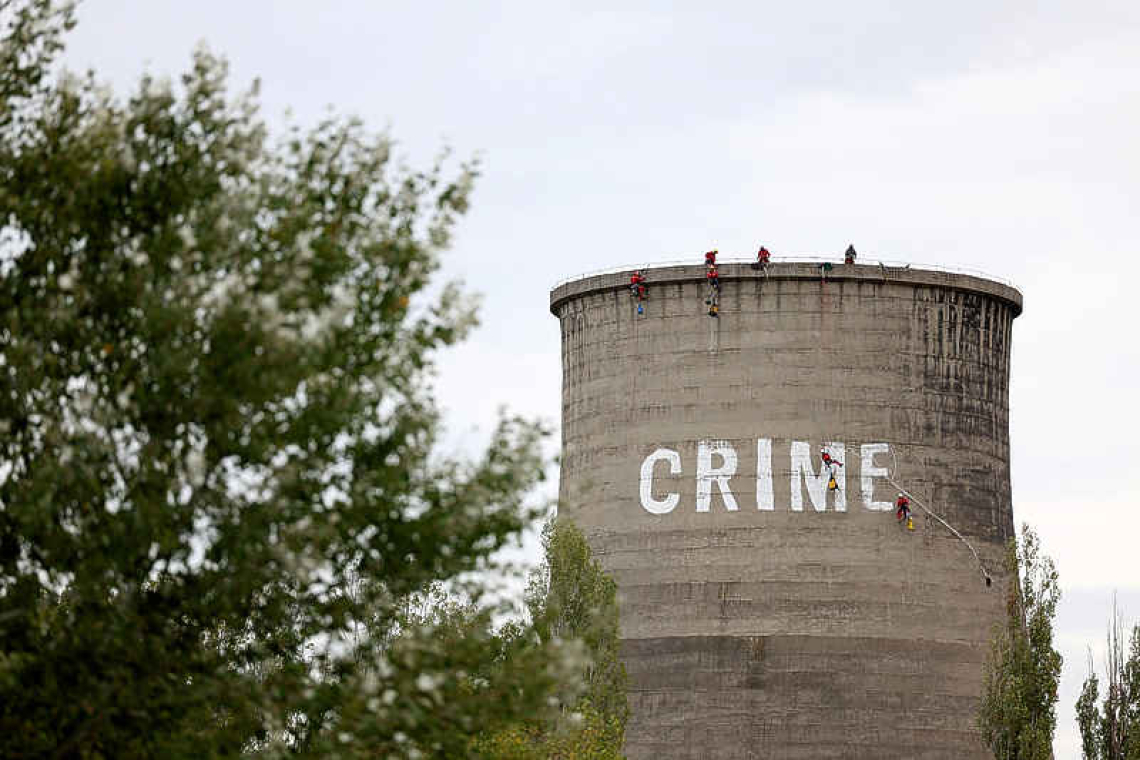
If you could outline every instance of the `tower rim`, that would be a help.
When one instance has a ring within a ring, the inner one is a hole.
[[[1011,284],[984,275],[907,265],[865,264],[832,264],[830,270],[822,271],[824,261],[809,262],[774,261],[764,270],[753,269],[750,263],[732,261],[717,265],[721,282],[756,280],[823,280],[827,282],[850,282],[893,283],[947,288],[984,295],[1002,300],[1011,306],[1015,318],[1023,312],[1023,297],[1021,292]],[[566,302],[586,295],[627,289],[629,285],[628,275],[635,270],[645,272],[647,287],[705,280],[704,264],[665,264],[615,269],[595,274],[589,274],[563,281],[550,291],[550,312],[557,317]]]

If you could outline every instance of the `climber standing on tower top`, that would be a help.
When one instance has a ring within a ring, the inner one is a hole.
[[[761,246],[757,255],[757,261],[752,266],[753,269],[766,271],[770,261],[770,253],[766,247]]]
[[[844,255],[844,264],[848,265],[852,265],[856,263],[856,251],[853,246],[853,244],[849,244]]]
[[[705,253],[705,262],[706,266],[715,266],[718,251],[715,249]]]

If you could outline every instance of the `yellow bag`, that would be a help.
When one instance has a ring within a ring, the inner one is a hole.
[[[837,490],[838,486],[836,480],[832,475],[828,483],[828,490]]]
[[[907,522],[907,529],[911,531],[915,530],[914,525],[913,518],[909,517],[908,517]]]

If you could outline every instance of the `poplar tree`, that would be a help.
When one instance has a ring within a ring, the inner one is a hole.
[[[985,680],[978,721],[984,739],[998,760],[1050,760],[1056,723],[1056,707],[1062,659],[1053,642],[1053,626],[1060,595],[1058,576],[1053,561],[1042,553],[1039,539],[1029,526],[1024,525],[1019,541],[1012,538],[1007,548],[1005,563],[1008,582],[1006,594],[1006,620],[995,629],[985,670]]]
[[[466,211],[477,167],[442,159],[424,171],[407,168],[393,157],[393,142],[353,119],[333,118],[274,140],[259,115],[256,91],[230,93],[225,62],[201,49],[177,83],[146,75],[127,99],[116,98],[92,75],[53,74],[74,12],[49,0],[0,0],[0,653],[0,757],[223,757],[237,754],[384,757],[464,756],[475,734],[542,713],[553,691],[577,672],[559,642],[499,641],[477,584],[465,587],[479,611],[462,630],[439,631],[407,615],[407,600],[442,580],[459,586],[533,518],[523,499],[542,474],[538,425],[504,417],[485,451],[470,460],[441,458],[436,449],[440,418],[430,392],[434,356],[464,336],[475,321],[472,302],[454,286],[430,287],[457,218]]]
[[[1140,760],[1140,625],[1134,626],[1127,641],[1122,617],[1114,599],[1113,609],[1106,642],[1104,693],[1100,692],[1100,681],[1093,669],[1091,651],[1089,657],[1089,672],[1076,705],[1077,718],[1082,740],[1082,751],[1084,760]]]

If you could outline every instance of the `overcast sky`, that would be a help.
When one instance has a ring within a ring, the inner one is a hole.
[[[1140,340],[1134,306],[1140,227],[1140,2],[1116,2],[846,2],[636,3],[492,3],[85,0],[66,61],[74,69],[93,67],[122,93],[145,71],[178,75],[201,39],[230,59],[235,87],[260,76],[266,116],[277,125],[288,107],[299,122],[312,123],[330,106],[392,132],[413,162],[424,163],[445,143],[461,156],[482,155],[484,173],[444,271],[484,294],[483,327],[444,361],[438,389],[458,446],[481,439],[499,404],[558,423],[560,335],[548,308],[548,289],[563,277],[618,264],[645,264],[692,257],[714,245],[726,254],[750,254],[761,240],[776,254],[836,254],[853,241],[862,256],[978,269],[1015,282],[1025,295],[1025,313],[1015,322],[1011,401],[1015,519],[1033,524],[1058,566],[1065,592],[1057,630],[1065,664],[1057,742],[1058,758],[1080,757],[1072,706],[1085,673],[1085,645],[1101,651],[1112,592],[1117,589],[1128,621],[1140,619],[1140,451],[1136,446]]]

